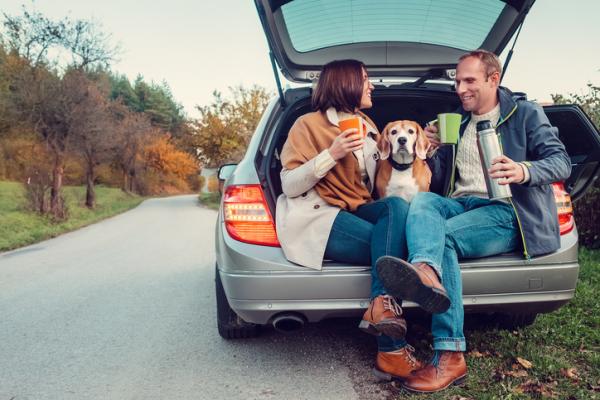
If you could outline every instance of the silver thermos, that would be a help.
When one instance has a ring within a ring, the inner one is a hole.
[[[493,159],[502,155],[502,151],[500,145],[500,139],[492,125],[491,121],[488,120],[478,121],[476,126],[477,134],[477,143],[484,176],[487,189],[490,200],[495,200],[508,198],[512,197],[511,191],[509,185],[500,185],[496,179],[490,178],[488,170],[492,165],[491,163]]]

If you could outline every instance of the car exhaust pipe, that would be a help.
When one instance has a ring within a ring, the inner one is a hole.
[[[277,331],[283,333],[289,333],[300,329],[304,326],[305,322],[304,318],[296,314],[290,313],[285,313],[277,316],[273,319],[272,324],[273,328]]]

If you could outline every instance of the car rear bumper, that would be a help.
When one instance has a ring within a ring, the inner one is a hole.
[[[370,292],[370,267],[341,265],[328,262],[320,272],[289,263],[279,248],[270,248],[245,244],[232,240],[224,230],[218,228],[216,233],[217,251],[217,262],[222,282],[231,308],[245,321],[260,324],[268,324],[278,313],[291,312],[300,314],[309,322],[316,322],[327,318],[359,316],[368,305]],[[509,254],[461,262],[461,270],[463,282],[463,301],[466,312],[542,313],[553,311],[574,297],[579,270],[577,259],[577,231],[563,237],[561,249],[557,252],[527,261],[519,254]],[[402,307],[415,308],[416,304],[404,303]]]
[[[333,269],[303,274],[293,273],[228,273],[219,271],[231,308],[246,321],[265,325],[277,314],[283,312],[295,312],[301,314],[310,322],[316,322],[327,318],[353,316],[358,316],[369,304],[370,270],[355,270],[343,271]],[[540,313],[553,311],[568,301],[574,296],[579,267],[577,263],[572,264],[537,266],[533,268],[506,268],[480,267],[476,269],[463,269],[463,301],[466,312],[490,312],[497,311],[519,313]],[[404,303],[403,307],[411,308],[416,306],[411,303]],[[478,282],[490,282],[483,288]],[[477,287],[477,293],[473,293],[472,287]]]

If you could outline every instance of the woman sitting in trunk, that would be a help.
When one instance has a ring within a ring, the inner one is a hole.
[[[386,294],[375,269],[375,261],[385,254],[405,259],[407,254],[404,228],[409,205],[400,197],[388,197],[374,201],[371,195],[374,187],[376,163],[379,158],[377,143],[379,133],[374,123],[359,110],[372,107],[371,93],[374,88],[370,82],[364,64],[355,60],[332,61],[324,66],[312,98],[314,111],[298,118],[291,129],[281,154],[282,169],[281,174],[283,194],[278,198],[276,219],[278,236],[286,258],[295,263],[320,271],[324,258],[347,264],[372,265],[371,302],[360,324],[360,328],[377,336],[378,346],[375,374],[381,378],[404,378],[421,365],[412,355],[413,349],[405,342],[406,322],[401,316],[401,309],[393,297]],[[359,117],[359,128],[340,130],[340,121]]]

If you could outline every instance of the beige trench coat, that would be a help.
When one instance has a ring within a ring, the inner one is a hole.
[[[287,260],[312,269],[321,270],[326,246],[333,223],[340,209],[327,203],[319,196],[314,187],[320,179],[316,174],[315,167],[315,157],[301,166],[291,170],[283,169],[280,174],[283,192],[278,198],[276,212],[276,225],[278,237]],[[369,180],[368,188],[371,193],[374,187],[376,166],[379,154],[374,137],[379,134],[375,127],[368,127],[368,133],[363,148],[365,167]],[[328,123],[338,126],[339,120],[335,109],[331,108],[326,111],[327,120],[322,121]]]

